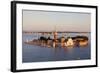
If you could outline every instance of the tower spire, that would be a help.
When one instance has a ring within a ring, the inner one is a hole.
[[[54,38],[53,46],[55,49],[57,42],[57,33],[56,24],[55,27],[53,34]]]

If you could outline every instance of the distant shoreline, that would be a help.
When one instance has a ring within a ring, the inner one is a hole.
[[[35,31],[37,32],[29,31],[24,31],[21,33],[52,33],[54,31],[49,32],[43,31],[37,31],[39,32]],[[57,31],[57,33],[92,33],[90,32],[76,32],[64,31]]]

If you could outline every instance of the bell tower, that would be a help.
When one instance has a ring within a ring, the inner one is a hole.
[[[57,39],[57,33],[56,24],[55,26],[55,30],[53,34],[54,36],[54,40],[56,43]]]

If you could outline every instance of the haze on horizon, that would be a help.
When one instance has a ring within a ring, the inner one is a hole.
[[[48,11],[28,10],[23,10],[23,31],[39,32],[41,31],[42,33],[42,31],[45,32],[51,32],[55,30],[56,29],[57,31],[61,31],[61,32],[65,31],[68,32],[66,31],[75,32],[90,32],[91,30],[91,14],[89,13],[84,13],[68,12],[60,12]]]

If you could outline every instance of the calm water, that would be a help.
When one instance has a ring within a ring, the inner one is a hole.
[[[23,46],[22,52],[22,56],[23,60],[22,58],[23,63],[33,62],[37,62],[52,61],[57,61],[72,60],[79,60],[90,59],[91,57],[91,53],[90,55],[91,51],[91,47],[90,44],[91,46],[90,41],[90,33],[63,33],[63,35],[67,36],[66,37],[70,36],[83,35],[87,36],[89,39],[89,44],[85,47],[80,47],[66,48],[50,48],[44,47],[33,45],[25,44],[24,41],[28,40],[27,39],[29,40],[36,39],[39,37],[39,33],[38,36],[36,33],[30,34],[23,33],[23,43],[22,42]],[[62,33],[61,35],[59,32],[58,36],[61,37]],[[53,37],[52,34],[51,37]]]

